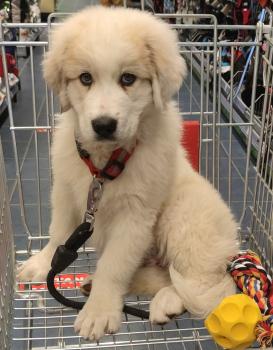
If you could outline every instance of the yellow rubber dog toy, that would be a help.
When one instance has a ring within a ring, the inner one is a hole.
[[[237,294],[225,298],[210,314],[205,321],[205,325],[217,344],[227,349],[242,350],[250,346],[256,339],[254,330],[258,321],[262,320],[262,315],[258,306],[252,298],[244,294]]]

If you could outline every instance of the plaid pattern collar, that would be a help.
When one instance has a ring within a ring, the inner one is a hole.
[[[98,169],[93,163],[89,153],[81,147],[81,143],[76,139],[76,144],[79,155],[89,169],[92,175],[98,178],[113,180],[121,174],[125,167],[125,165],[133,153],[134,149],[130,153],[123,148],[119,148],[113,151],[109,159],[103,169]]]

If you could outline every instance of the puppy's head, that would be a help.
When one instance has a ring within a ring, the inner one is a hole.
[[[54,32],[52,38],[52,45],[44,62],[44,72],[45,78],[51,88],[59,95],[63,109],[73,108],[76,112],[80,135],[84,141],[113,142],[121,145],[137,135],[138,127],[148,109],[153,108],[160,110],[172,97],[179,90],[185,71],[185,64],[179,53],[175,34],[166,24],[147,13],[129,9],[117,8],[92,7],[71,17]]]

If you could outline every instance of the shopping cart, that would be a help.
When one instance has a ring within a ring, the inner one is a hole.
[[[189,72],[183,87],[177,97],[178,105],[182,106],[180,114],[186,119],[200,121],[200,171],[219,190],[237,218],[242,247],[249,247],[258,253],[269,272],[273,273],[273,237],[271,228],[273,159],[272,155],[272,66],[273,44],[272,18],[269,13],[267,25],[260,23],[255,26],[219,26],[214,16],[191,16],[186,19],[210,18],[210,24],[177,24],[170,25],[179,32],[181,53],[187,61]],[[13,259],[13,248],[5,178],[0,178],[0,192],[1,227],[0,235],[0,349],[90,349],[94,348],[177,349],[218,349],[206,330],[202,320],[194,319],[187,312],[164,326],[151,325],[149,321],[124,314],[122,326],[118,334],[105,336],[98,344],[84,340],[74,333],[73,326],[77,311],[62,307],[49,295],[44,282],[17,284],[13,293],[13,274],[11,270]],[[12,105],[10,92],[7,88],[7,101],[10,126],[1,129],[1,133],[8,179],[10,205],[16,249],[16,263],[21,262],[42,248],[48,240],[48,227],[50,219],[49,196],[51,181],[50,144],[56,115],[59,111],[58,103],[43,81],[40,63],[48,47],[48,34],[54,24],[49,20],[49,24],[30,24],[41,31],[40,42],[16,42],[17,46],[29,46],[29,61],[20,61],[22,90],[17,103]],[[67,297],[79,300],[83,298],[78,287],[85,275],[94,271],[96,263],[95,251],[82,249],[79,259],[60,277],[59,287]],[[253,80],[250,108],[245,105],[236,91],[241,73],[234,68],[238,49],[247,51],[253,47]],[[250,41],[232,42],[220,41],[218,33],[223,30],[230,31],[247,30],[254,39]],[[262,114],[255,114],[257,75],[261,63],[265,82],[265,89]],[[190,41],[188,33],[206,30],[209,34],[210,41]],[[147,309],[150,301],[144,298],[132,297],[127,300],[127,304]],[[230,55],[229,75],[223,75],[222,51],[228,48]],[[7,73],[4,50],[15,42],[0,41],[6,81]],[[5,26],[20,28],[29,24],[2,24],[1,32]],[[162,18],[176,17],[181,21],[184,16],[162,14]],[[1,173],[3,170],[3,158],[0,154]],[[261,52],[262,38],[264,42]]]

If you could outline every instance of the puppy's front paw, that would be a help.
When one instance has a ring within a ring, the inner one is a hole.
[[[105,307],[99,307],[93,303],[88,300],[84,307],[80,312],[75,322],[74,327],[75,331],[81,336],[86,339],[95,340],[99,340],[104,334],[109,333],[113,333],[117,332],[120,326],[121,322],[121,312],[115,309],[108,309],[107,311]]]
[[[49,271],[51,267],[51,262],[52,256],[53,254],[48,251],[43,251],[42,249],[42,251],[35,255],[30,258],[25,262],[17,268],[17,280],[22,282],[31,281],[44,281],[46,278]]]
[[[176,292],[173,287],[165,287],[160,290],[155,296],[151,302],[150,307],[150,320],[152,323],[163,324],[169,322],[172,317],[180,315],[184,310],[183,304],[181,299]]]

